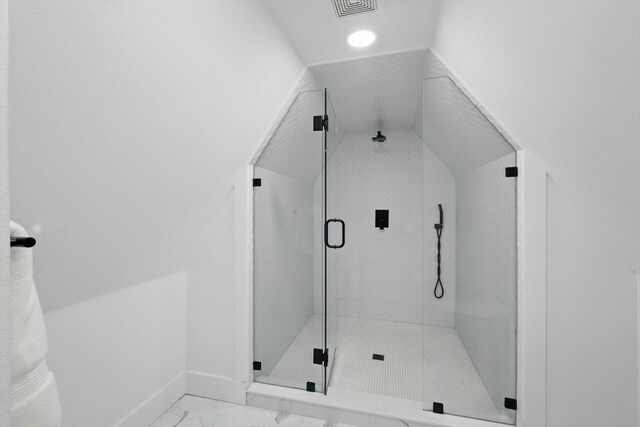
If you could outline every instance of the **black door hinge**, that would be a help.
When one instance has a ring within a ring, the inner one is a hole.
[[[508,177],[518,177],[518,167],[514,166],[515,167],[506,167],[505,170],[505,176]]]
[[[328,349],[322,350],[323,349],[314,348],[313,355],[313,363],[318,365],[322,365],[326,367],[328,363]]]
[[[253,364],[253,370],[261,370],[262,368],[262,366],[260,361],[254,361]]]
[[[253,178],[253,187],[260,187],[261,185],[261,178]]]
[[[505,398],[504,401],[504,407],[507,409],[517,410],[517,400],[512,398]]]
[[[311,392],[315,392],[316,390],[315,383],[313,382],[307,382],[306,385],[306,391]]]
[[[444,412],[444,410],[443,403],[437,402],[433,402],[433,412],[439,414],[443,414]]]
[[[316,131],[323,131],[321,130],[327,131],[329,128],[329,122],[328,115],[320,115],[316,116],[313,116],[313,130]]]

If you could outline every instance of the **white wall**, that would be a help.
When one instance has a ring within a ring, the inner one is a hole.
[[[185,368],[186,273],[182,272],[170,276],[158,278],[75,304],[47,313],[45,317],[50,345],[50,350],[47,359],[50,369],[60,377],[58,383],[65,425],[75,426],[88,425],[113,425],[149,397],[152,393],[161,389],[183,373]]]
[[[456,298],[455,327],[475,367],[496,407],[500,412],[504,412],[504,397],[516,397],[516,282],[516,179],[504,177],[506,167],[516,165],[515,152],[482,166],[460,177],[456,182],[457,213],[456,218],[457,229]]]
[[[234,294],[234,265],[224,261],[234,239],[221,224],[234,215],[228,198],[238,171],[243,169],[302,70],[302,64],[258,6],[253,2],[139,1],[89,2],[81,1],[22,1],[10,3],[10,59],[12,216],[39,240],[34,252],[36,280],[51,336],[50,364],[61,389],[64,422],[66,426],[111,425],[169,381],[178,367],[232,380],[245,380],[237,341],[243,338],[229,331],[236,313],[228,297]],[[190,334],[166,331],[166,325],[185,325],[183,304],[188,293]],[[76,385],[85,392],[77,399]],[[64,357],[75,348],[74,357]]]
[[[236,243],[235,239],[236,197],[243,198],[243,193],[236,194],[238,188],[234,185],[228,192],[218,208],[207,221],[207,227],[203,227],[201,239],[210,243],[191,253],[190,267],[188,271],[186,339],[186,366],[189,371],[201,373],[212,373],[213,368],[217,374],[227,373],[231,378],[235,368],[236,360],[234,351],[220,351],[220,343],[232,344],[235,339],[235,295],[234,288],[235,278],[234,263]],[[221,319],[225,319],[225,327],[221,327],[217,322]]]
[[[637,101],[640,94],[640,33],[636,24],[640,19],[640,2],[554,2],[450,1],[443,3],[434,45],[435,51],[467,87],[522,145],[535,152],[547,165],[560,194],[549,198],[548,335],[548,365],[547,426],[636,426],[638,418],[634,271],[640,264],[639,229],[637,219],[640,215],[640,183],[637,166],[640,162],[639,127],[640,106]]]
[[[6,242],[9,238],[9,208],[8,131],[8,1],[0,0],[0,239]],[[8,426],[10,414],[10,308],[9,302],[10,260],[9,246],[3,243],[0,247],[0,427]]]

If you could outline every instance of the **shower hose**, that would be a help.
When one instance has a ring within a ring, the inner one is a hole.
[[[441,238],[443,227],[443,214],[442,205],[440,204],[438,205],[440,216],[440,220],[439,224],[434,225],[437,235],[437,280],[434,289],[434,294],[435,298],[440,299],[444,296],[444,290],[443,285],[441,279]],[[440,291],[437,289],[440,288]]]

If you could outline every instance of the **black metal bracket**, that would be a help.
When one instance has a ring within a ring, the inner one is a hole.
[[[30,237],[11,237],[10,240],[10,247],[21,247],[30,248],[36,245],[36,241],[34,238]]]
[[[517,410],[517,400],[512,398],[505,398],[504,401],[504,407],[507,409]]]
[[[328,349],[322,349],[314,348],[313,355],[313,363],[317,365],[322,365],[326,367],[328,363]]]
[[[505,170],[505,177],[509,178],[512,177],[518,177],[518,167],[514,166],[512,167],[506,167]]]
[[[329,122],[328,115],[320,115],[316,116],[313,116],[313,130],[316,131],[328,131],[329,127]]]
[[[311,392],[315,392],[315,382],[307,382],[306,385],[306,391]]]
[[[257,370],[258,371],[262,369],[262,366],[260,361],[254,361],[253,364],[253,370]]]
[[[260,187],[261,185],[261,178],[253,178],[253,187]]]
[[[444,413],[443,404],[439,402],[433,402],[433,412],[435,413],[442,414]]]
[[[380,354],[378,354],[374,353],[372,356],[372,360],[375,360],[384,361],[384,355]]]

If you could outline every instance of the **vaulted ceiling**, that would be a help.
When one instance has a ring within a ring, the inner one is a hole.
[[[261,2],[265,8],[307,65],[314,65],[329,62],[340,61],[406,50],[426,48],[431,45],[436,25],[440,0],[376,0],[376,11],[339,18],[331,0],[270,0]],[[350,33],[362,29],[373,30],[378,36],[375,44],[366,48],[353,48],[347,44],[347,38]],[[347,0],[347,3],[354,3],[359,0]]]
[[[328,88],[332,102],[341,121],[347,131],[371,131],[388,129],[411,128],[414,124],[418,102],[421,98],[421,92],[425,53],[432,41],[441,0],[269,0],[261,3],[310,69],[321,87]],[[377,35],[377,40],[371,47],[355,48],[348,45],[347,38],[350,33],[361,29],[373,30]],[[337,3],[352,10],[373,6],[375,11],[339,17],[336,8]]]
[[[326,88],[337,119],[345,131],[366,131],[374,135],[376,130],[414,129],[457,178],[486,163],[512,153],[513,149],[495,127],[448,76],[449,72],[428,49],[436,24],[439,2],[426,0],[377,0],[376,11],[338,19],[332,0],[273,0],[263,3],[307,65],[319,89]],[[261,167],[312,181],[320,172],[322,166],[311,153],[318,137],[310,130],[308,118],[323,111],[321,91],[300,94],[258,163]],[[372,29],[379,37],[373,46],[361,50],[349,47],[346,40],[349,33],[361,29]],[[343,0],[343,4],[365,3],[373,0]],[[311,141],[309,147],[300,141]]]

